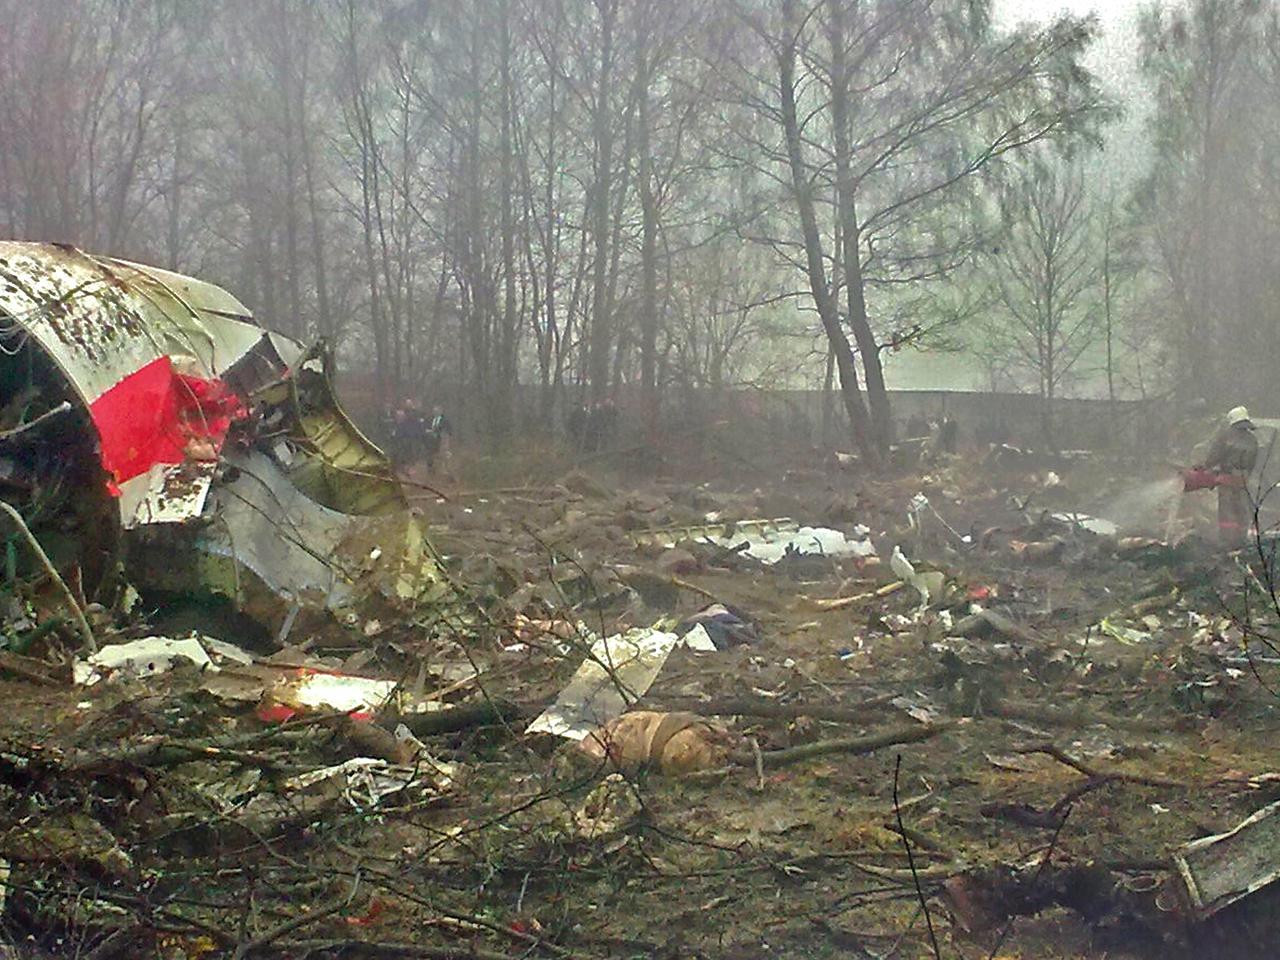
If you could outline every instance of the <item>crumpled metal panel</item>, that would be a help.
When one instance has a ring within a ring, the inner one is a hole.
[[[50,355],[87,406],[126,377],[163,356],[191,358],[195,371],[205,378],[219,377],[268,336],[250,320],[250,311],[232,295],[210,284],[153,268],[91,256],[68,246],[0,241],[0,313],[12,319]],[[201,514],[213,469],[192,471],[181,465],[159,469],[123,484],[119,515],[125,528],[157,522],[181,522]],[[272,337],[273,344],[286,338]]]
[[[88,404],[125,377],[165,353],[146,316],[147,304],[130,294],[126,285],[80,251],[44,245],[0,243],[0,309],[15,321],[49,353]]]
[[[313,348],[303,354],[293,355],[287,362],[291,371],[287,385],[298,416],[293,455],[286,463],[290,479],[312,498],[345,513],[375,516],[400,512],[408,506],[402,487],[385,453],[366,437],[344,412],[334,393],[330,372],[330,357],[321,349]]]
[[[335,402],[330,408],[308,413],[301,418],[302,430],[314,453],[298,457],[290,472],[291,479],[304,489],[323,493],[326,501],[350,514],[379,515],[406,510],[407,504],[401,485],[389,468],[385,457],[342,412]]]
[[[294,368],[305,353],[305,347],[297,341],[278,333],[268,333],[269,340],[287,367]]]
[[[354,518],[327,508],[308,498],[283,474],[271,459],[255,451],[244,455],[230,454],[225,459],[240,475],[213,492],[210,511],[219,519],[197,539],[198,550],[239,562],[282,598],[308,606],[320,606],[336,609],[345,606],[352,598],[352,577],[344,576],[337,567],[336,553],[349,532]]]
[[[253,451],[228,453],[223,460],[236,474],[235,479],[218,484],[210,493],[210,513],[218,519],[202,530],[194,545],[199,552],[231,562],[253,574],[276,595],[302,606],[342,611],[373,591],[403,601],[424,599],[447,586],[411,514],[376,517],[349,515],[323,506],[305,495],[268,455]],[[232,593],[236,586],[227,578],[220,585],[223,592]]]
[[[1257,811],[1228,832],[1194,840],[1174,853],[1173,861],[1182,880],[1195,917],[1202,921],[1220,910],[1280,880],[1280,803],[1273,803]]]
[[[134,271],[153,284],[162,287],[208,319],[212,317],[220,317],[251,321],[252,315],[248,308],[230,293],[222,288],[208,282],[152,266],[114,258],[97,258],[100,262],[105,260],[114,266]]]
[[[201,461],[191,460],[181,464],[154,464],[150,470],[119,485],[120,494],[119,507],[123,526],[127,529],[149,524],[184,523],[201,514],[205,507],[209,490],[218,466],[216,461]]]
[[[159,281],[134,267],[96,259],[74,248],[48,244],[0,242],[0,309],[22,326],[55,360],[87,404],[133,372],[163,355],[192,357],[203,377],[217,377],[266,335],[261,328],[245,320],[205,313],[167,290]],[[227,302],[210,299],[224,306],[239,302],[226,293]],[[250,313],[241,305],[242,317]]]

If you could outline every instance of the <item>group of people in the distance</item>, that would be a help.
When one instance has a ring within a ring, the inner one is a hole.
[[[454,427],[439,404],[434,405],[427,414],[414,398],[405,398],[391,405],[384,412],[381,433],[388,452],[401,464],[422,464],[432,473],[438,468],[447,472]],[[619,410],[611,398],[599,402],[583,403],[570,408],[565,425],[568,439],[575,450],[586,453],[595,453],[611,448],[619,426]]]
[[[901,439],[905,441],[921,441],[928,450],[934,453],[944,453],[954,455],[959,452],[960,438],[958,421],[946,414],[936,420],[929,420],[919,413],[915,413],[904,425],[905,435]]]
[[[619,415],[615,402],[608,398],[600,402],[579,404],[570,410],[567,417],[566,426],[569,439],[575,449],[589,454],[606,449],[611,445],[617,432]]]
[[[446,468],[450,452],[450,442],[453,436],[453,428],[440,405],[435,405],[429,414],[425,413],[414,399],[410,398],[401,401],[387,415],[384,430],[392,455],[398,460],[407,463],[423,462],[428,471],[433,471],[438,463]]]

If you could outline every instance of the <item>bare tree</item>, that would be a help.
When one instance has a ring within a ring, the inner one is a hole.
[[[1135,321],[1135,300],[1138,284],[1142,277],[1142,268],[1132,220],[1121,207],[1116,190],[1110,187],[1104,197],[1094,199],[1097,239],[1100,250],[1099,278],[1102,333],[1105,349],[1105,368],[1108,400],[1111,407],[1109,421],[1113,426],[1117,422],[1119,390],[1134,378],[1126,372],[1135,367],[1139,373],[1140,350],[1133,340],[1139,334]]]
[[[982,5],[926,0],[867,5],[844,0],[779,0],[778,18],[747,4],[744,13],[777,65],[776,98],[770,97],[748,51],[736,62],[740,100],[782,132],[783,149],[770,142],[765,131],[744,124],[746,150],[763,176],[775,176],[774,166],[785,163],[787,200],[798,222],[798,241],[769,231],[764,238],[803,271],[830,344],[857,444],[873,460],[884,450],[892,430],[880,354],[890,342],[900,347],[909,337],[872,319],[874,299],[901,285],[943,278],[972,257],[977,229],[962,208],[981,171],[997,176],[992,160],[1045,139],[1071,137],[1100,113],[1096,90],[1077,61],[1090,36],[1089,24],[1068,18],[1003,36],[993,32]],[[868,391],[864,402],[853,349]],[[923,324],[911,324],[912,337],[925,333]]]
[[[0,4],[0,19],[6,26],[6,41],[0,54],[0,119],[6,132],[0,143],[0,194],[9,231],[14,235],[84,244],[117,252],[154,255],[159,252],[138,228],[141,218],[156,198],[158,185],[149,176],[159,157],[158,118],[176,103],[178,73],[166,68],[177,54],[178,19],[171,5],[154,0],[132,4],[68,0],[33,4],[11,1]]]
[[[1034,380],[1041,405],[1041,429],[1044,442],[1051,448],[1058,446],[1054,425],[1054,403],[1105,326],[1093,294],[1108,262],[1095,256],[1094,237],[1081,166],[1037,158],[1012,180],[1001,196],[1001,213],[1007,230],[990,259],[990,274],[997,308],[982,326],[979,352],[1010,361],[1012,369]]]

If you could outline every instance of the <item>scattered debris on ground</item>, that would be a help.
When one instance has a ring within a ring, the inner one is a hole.
[[[23,521],[6,529],[0,686],[10,711],[0,752],[0,932],[26,956],[301,957],[1019,957],[1272,956],[1277,889],[1276,622],[1266,558],[1224,552],[1206,537],[1206,504],[1161,502],[1141,523],[1121,503],[1110,465],[1086,456],[945,457],[876,477],[818,468],[779,484],[771,464],[690,480],[564,465],[563,480],[497,493],[460,488],[415,499],[335,403],[324,355],[260,330],[227,294],[184,278],[56,248],[0,245],[0,295],[6,325],[0,443],[5,499]],[[101,398],[142,388],[160,399],[150,453],[129,453]]]

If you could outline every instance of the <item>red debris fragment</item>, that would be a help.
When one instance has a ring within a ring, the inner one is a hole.
[[[203,379],[178,373],[167,355],[150,362],[106,391],[90,405],[90,413],[100,436],[100,460],[117,485],[145,473],[157,464],[179,464],[188,459],[215,459],[233,422],[247,415],[242,403],[225,382],[215,379]]]

